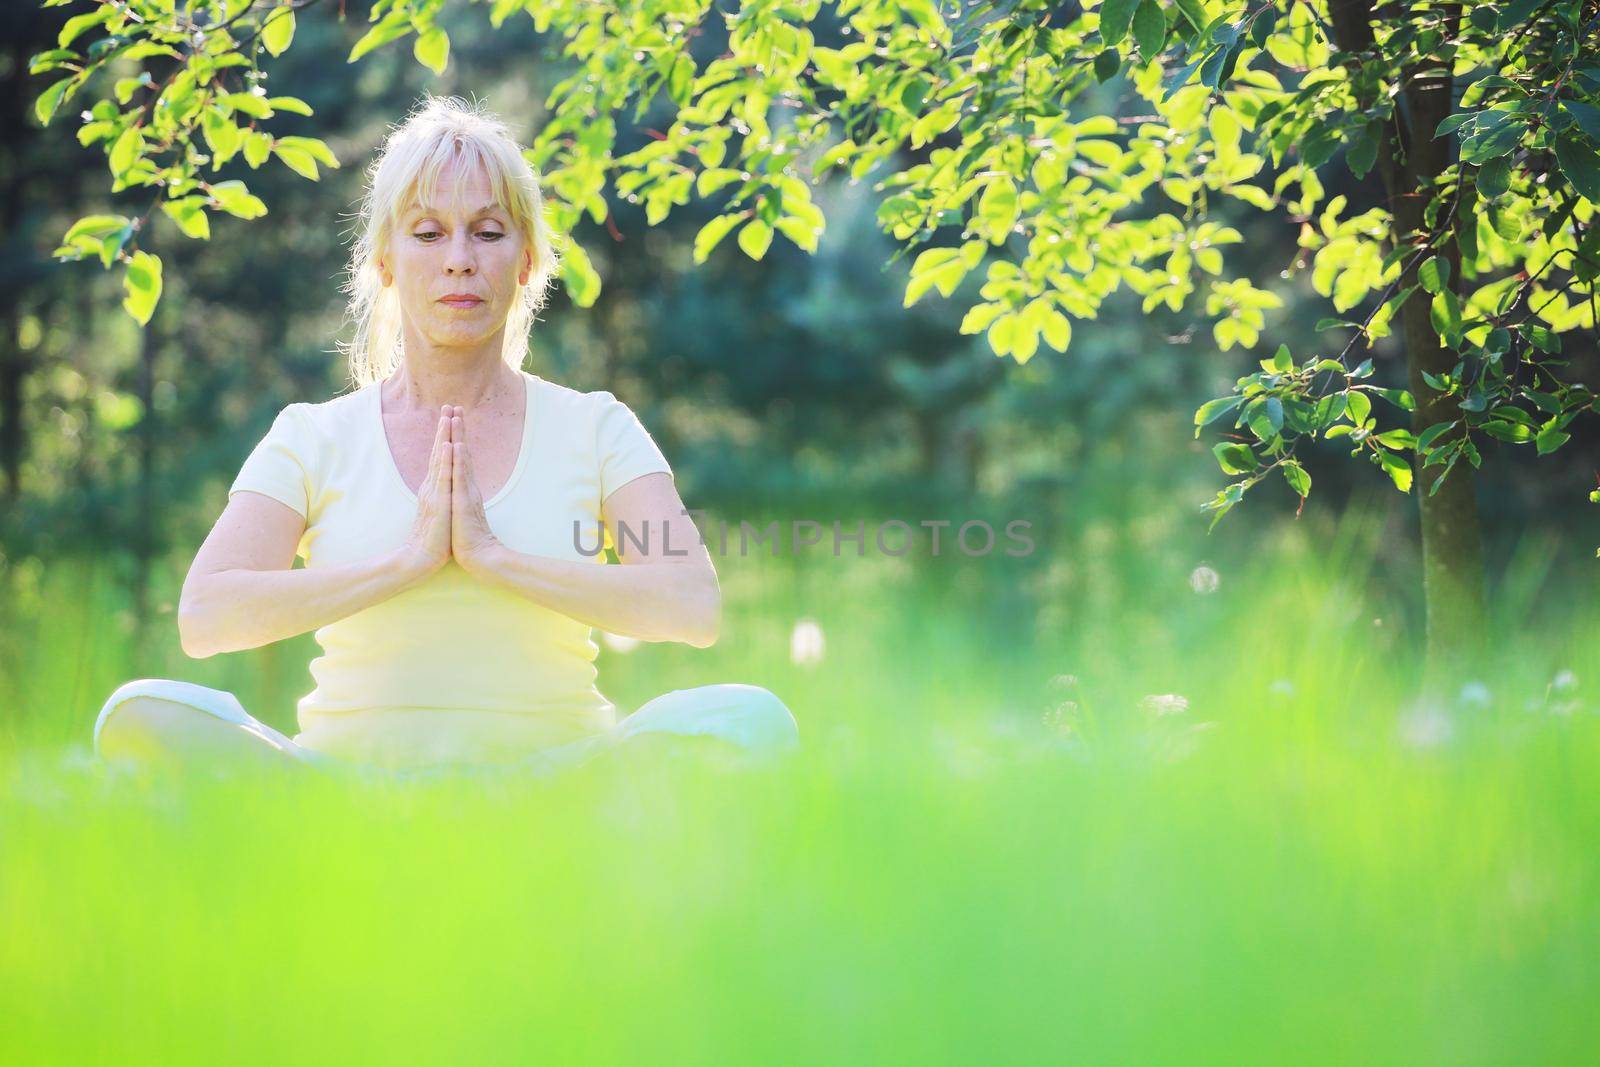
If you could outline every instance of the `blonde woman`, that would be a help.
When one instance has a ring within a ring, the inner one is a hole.
[[[348,353],[356,389],[323,403],[290,403],[243,463],[222,513],[187,573],[178,614],[182,646],[194,658],[252,648],[314,630],[323,653],[310,664],[316,687],[298,702],[299,734],[290,738],[254,718],[226,691],[170,679],[138,679],[119,688],[101,708],[93,736],[102,755],[219,764],[242,760],[404,768],[571,760],[647,735],[710,736],[753,755],[785,750],[798,743],[794,716],[770,690],[726,683],[671,691],[623,717],[595,686],[593,627],[640,639],[710,646],[718,637],[721,607],[718,577],[676,490],[670,465],[634,413],[610,392],[580,392],[522,370],[528,331],[557,265],[536,176],[502,123],[458,99],[428,98],[388,139],[370,172],[347,289],[357,329]],[[615,544],[621,566],[605,566],[595,547],[600,536]]]

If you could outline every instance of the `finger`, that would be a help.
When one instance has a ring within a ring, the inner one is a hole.
[[[428,472],[422,487],[424,493],[436,492],[441,480],[445,450],[448,446],[448,421],[441,417],[437,426],[429,463]]]
[[[458,414],[452,417],[456,456],[456,461],[454,473],[460,486],[470,492],[472,486],[470,452],[467,444],[464,415]],[[457,412],[463,410],[458,407]]]
[[[452,446],[453,453],[452,474],[453,485],[460,486],[464,491],[453,495],[453,503],[456,510],[463,510],[467,502],[467,493],[470,489],[470,484],[465,473],[465,459],[466,451],[464,443],[457,443]]]
[[[451,489],[454,485],[453,470],[455,446],[448,442],[444,444],[445,452],[438,462],[438,489],[445,499],[446,504],[450,504],[452,494]]]
[[[436,470],[441,466],[445,448],[449,440],[449,421],[441,415],[436,425],[436,430],[430,458],[430,466]]]

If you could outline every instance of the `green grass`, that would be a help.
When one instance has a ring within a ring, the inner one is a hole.
[[[115,589],[67,562],[38,574],[36,630],[8,624],[10,730],[0,757],[0,1063],[497,1063],[501,1062],[900,1063],[1092,1062],[1577,1063],[1592,1057],[1600,929],[1600,613],[1592,578],[1551,587],[1532,545],[1501,570],[1497,654],[1461,696],[1419,703],[1409,686],[1414,628],[1381,579],[1380,529],[1355,519],[1333,532],[1293,528],[1252,542],[1252,567],[1218,561],[1216,591],[1197,594],[1187,579],[1209,542],[1129,552],[1126,537],[1087,536],[1030,584],[1052,593],[1022,622],[992,574],[959,566],[940,577],[886,560],[728,561],[726,638],[710,651],[656,645],[602,656],[602,688],[628,705],[675,686],[730,679],[769,685],[794,707],[807,745],[800,757],[772,771],[735,772],[695,759],[614,759],[554,779],[458,778],[404,784],[284,778],[204,780],[112,775],[85,756],[91,707],[133,669],[117,636]],[[296,690],[304,660],[241,655],[193,664],[146,660],[248,697]],[[801,614],[823,626],[827,654],[810,667],[789,661],[789,630]]]

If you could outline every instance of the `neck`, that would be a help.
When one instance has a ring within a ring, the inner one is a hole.
[[[380,385],[386,410],[391,412],[430,411],[436,413],[444,404],[459,405],[469,412],[485,407],[497,407],[520,383],[520,374],[501,358],[501,334],[497,333],[489,343],[474,350],[416,345],[408,337],[400,367]]]

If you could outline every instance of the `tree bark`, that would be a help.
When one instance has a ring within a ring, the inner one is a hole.
[[[1484,645],[1487,620],[1482,539],[1472,467],[1459,462],[1434,495],[1428,494],[1438,469],[1424,469],[1417,458],[1413,488],[1420,509],[1426,636],[1425,686],[1436,691],[1469,667]],[[1460,249],[1455,237],[1461,201],[1458,195],[1429,228],[1424,215],[1437,180],[1449,166],[1451,138],[1434,138],[1434,130],[1452,111],[1453,88],[1449,57],[1407,70],[1395,117],[1385,126],[1376,162],[1385,186],[1392,219],[1390,241],[1396,247],[1411,247],[1424,235],[1438,233],[1437,254],[1450,266],[1448,286],[1454,291],[1460,279]],[[1462,417],[1455,403],[1429,387],[1423,373],[1441,375],[1451,370],[1459,357],[1442,343],[1432,327],[1428,294],[1420,290],[1404,303],[1398,315],[1408,369],[1408,387],[1416,401],[1413,432]],[[1375,50],[1371,0],[1331,0],[1329,10],[1339,50],[1356,53]],[[1397,283],[1401,290],[1416,282],[1416,255],[1406,255],[1402,262],[1411,265]],[[1458,7],[1449,19],[1454,24],[1461,15]]]
[[[136,662],[144,673],[152,626],[150,594],[153,562],[157,540],[155,535],[156,457],[157,438],[153,406],[154,366],[158,351],[157,323],[159,314],[141,331],[137,393],[141,406],[141,415],[138,427],[138,491],[136,509],[137,532],[134,540],[135,566],[133,595],[134,609],[134,627],[133,642]]]

